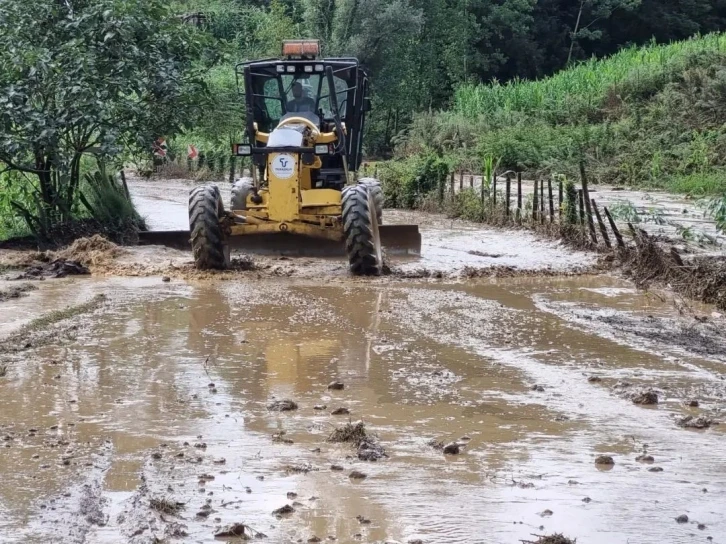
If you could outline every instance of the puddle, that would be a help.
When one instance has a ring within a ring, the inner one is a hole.
[[[589,544],[685,542],[712,535],[717,543],[726,533],[726,452],[722,425],[701,431],[678,428],[673,418],[687,414],[723,418],[726,371],[717,357],[680,352],[666,338],[643,343],[598,322],[580,323],[573,310],[677,320],[681,318],[669,303],[633,291],[630,285],[613,277],[517,278],[454,284],[348,282],[321,286],[318,282],[286,280],[160,283],[158,278],[119,278],[45,282],[18,302],[48,309],[73,303],[80,294],[106,293],[109,305],[91,321],[78,316],[73,336],[16,354],[0,354],[9,371],[0,381],[0,467],[0,539],[4,542],[150,542],[154,540],[212,542],[220,527],[243,522],[276,542],[336,538],[336,542],[517,542],[537,534],[561,532]],[[360,419],[388,454],[378,462],[361,461],[352,445],[327,442],[334,428]],[[658,406],[635,406],[615,384],[658,389]],[[299,408],[291,412],[270,412],[269,402],[293,399]],[[428,442],[461,443],[460,455],[445,455]],[[615,467],[602,471],[593,462],[601,454],[614,456]],[[163,499],[180,510],[167,514],[151,507]],[[17,307],[0,324],[6,331],[21,314]],[[288,504],[295,511],[279,519],[271,513]],[[644,452],[655,457],[653,466],[635,461]],[[682,402],[696,396],[701,407],[688,409]],[[682,525],[673,518],[686,513],[692,522]],[[353,470],[367,474],[365,480],[350,479]],[[332,381],[343,381],[343,390],[327,388]],[[349,415],[330,414],[345,407]]]

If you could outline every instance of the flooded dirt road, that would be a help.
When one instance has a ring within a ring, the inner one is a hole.
[[[265,533],[268,542],[334,542],[516,543],[533,535],[560,532],[587,544],[726,542],[726,426],[712,424],[724,418],[726,386],[724,324],[706,308],[694,308],[699,319],[675,310],[672,302],[635,291],[629,283],[607,276],[509,278],[457,281],[339,281],[241,276],[235,281],[164,281],[153,277],[52,279],[1,305],[0,326],[6,338],[0,349],[0,468],[0,542],[86,543],[213,542],[222,529],[241,523],[246,534]],[[62,321],[31,325],[15,333],[20,317],[92,300],[102,301],[90,311]],[[370,437],[364,446],[327,441],[333,430],[362,420]],[[277,412],[284,400],[295,401],[297,409]]]

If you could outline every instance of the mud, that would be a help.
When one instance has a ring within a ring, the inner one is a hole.
[[[266,538],[270,542],[499,542],[680,543],[710,537],[719,543],[726,532],[726,449],[724,445],[726,393],[722,318],[706,305],[686,306],[672,297],[638,291],[630,281],[597,273],[593,257],[564,250],[551,242],[420,216],[433,241],[422,257],[393,263],[393,276],[363,280],[349,277],[344,264],[333,260],[238,258],[238,268],[224,273],[195,273],[188,254],[155,248],[101,248],[102,255],[86,259],[99,246],[77,247],[65,256],[88,266],[93,275],[40,281],[26,296],[4,302],[0,314],[0,367],[7,370],[0,383],[0,541],[92,543],[206,542]],[[512,273],[494,276],[500,260]],[[658,403],[633,403],[639,394],[650,401],[655,393]],[[682,513],[689,517],[685,525],[673,522]]]
[[[0,289],[0,302],[4,302],[13,299],[15,299],[27,296],[29,292],[37,289],[37,287],[31,284],[24,284],[22,285],[12,286],[6,289]]]
[[[684,319],[670,302],[639,293],[628,283],[610,276],[480,279],[470,282],[339,282],[321,286],[317,281],[280,279],[222,282],[99,277],[45,281],[25,299],[44,307],[59,294],[81,291],[105,293],[106,301],[92,312],[48,322],[47,333],[60,339],[13,352],[2,350],[0,365],[7,365],[0,420],[0,461],[5,470],[0,486],[0,540],[11,542],[92,542],[213,541],[215,535],[236,530],[253,539],[259,531],[275,542],[334,538],[338,541],[512,542],[559,534],[597,544],[631,541],[646,543],[681,542],[682,534],[673,519],[684,512],[707,528],[702,535],[717,538],[726,531],[721,513],[726,505],[723,425],[681,429],[678,418],[715,422],[724,402],[723,366],[718,355],[687,353],[671,341],[638,342],[600,323],[583,325],[572,308],[628,316],[651,315],[666,323]],[[636,406],[626,394],[642,391],[658,391],[658,405]],[[296,411],[267,410],[272,405],[294,399]],[[356,420],[330,414],[338,408],[350,409]],[[352,441],[328,441],[337,428]],[[613,465],[595,465],[597,456],[610,456]],[[287,505],[293,510],[278,516],[272,513]],[[380,446],[385,456],[366,457]],[[328,389],[332,378],[346,387]]]

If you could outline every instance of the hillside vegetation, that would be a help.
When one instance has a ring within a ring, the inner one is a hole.
[[[397,151],[405,157],[432,154],[443,158],[452,167],[459,166],[481,172],[484,157],[492,156],[505,169],[521,170],[533,175],[565,174],[577,180],[581,161],[592,181],[630,185],[658,187],[694,195],[726,193],[726,34],[712,34],[667,45],[650,45],[639,48],[631,47],[603,60],[591,60],[538,81],[511,81],[505,84],[463,85],[457,89],[451,110],[417,116],[410,129],[399,137]]]

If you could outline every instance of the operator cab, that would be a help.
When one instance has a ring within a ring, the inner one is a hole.
[[[247,146],[238,146],[249,150],[258,169],[263,174],[267,161],[267,149],[289,148],[290,152],[312,153],[320,157],[323,167],[314,171],[313,187],[322,188],[342,188],[346,183],[348,171],[357,171],[361,164],[363,135],[366,112],[370,110],[367,75],[355,58],[339,58],[319,59],[319,42],[306,40],[283,43],[283,58],[244,63],[237,66],[238,85],[244,94],[247,114]],[[304,125],[277,128],[281,122],[292,117],[303,117],[324,133],[337,130],[339,142],[307,149],[303,147]],[[271,134],[266,145],[256,138],[258,132]]]

